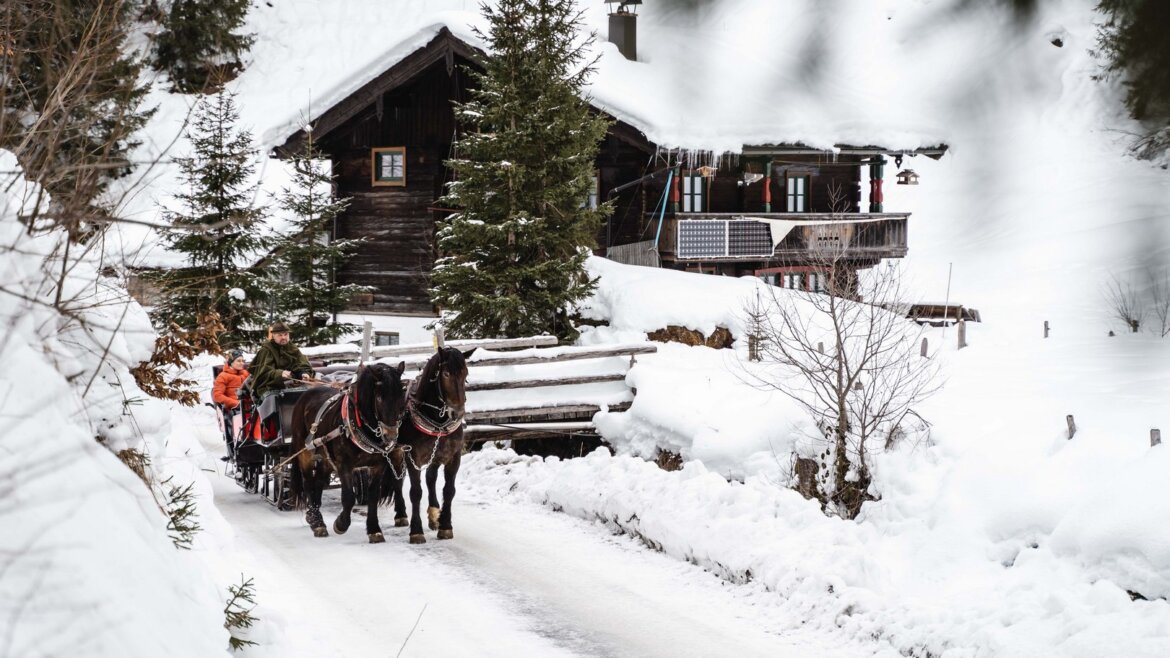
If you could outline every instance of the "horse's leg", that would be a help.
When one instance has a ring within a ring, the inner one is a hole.
[[[438,471],[440,464],[436,462],[432,462],[428,467],[426,473],[426,481],[428,496],[428,507],[427,511],[428,523],[429,528],[433,530],[439,529],[440,506],[438,501],[436,488]]]
[[[368,504],[366,526],[369,543],[384,543],[384,537],[378,520],[378,507],[380,502],[383,472],[384,466],[375,465],[370,468],[369,488],[366,493]]]
[[[412,510],[410,522],[410,529],[409,540],[411,544],[418,544],[425,543],[426,540],[421,521],[420,510],[420,506],[422,495],[420,471],[411,464],[407,466],[411,486],[410,495]]]
[[[305,517],[316,537],[325,537],[329,534],[320,511],[323,490],[329,478],[329,470],[325,464],[319,462],[314,467],[314,475],[311,479],[310,499]]]
[[[343,464],[339,465],[339,471],[338,475],[341,486],[342,503],[343,507],[341,512],[334,522],[333,527],[334,532],[340,535],[345,533],[351,525],[351,511],[355,502],[355,496],[352,485],[353,481],[353,473],[352,464]]]
[[[462,451],[458,450],[448,461],[444,469],[443,506],[438,519],[438,530],[437,539],[453,539],[452,514],[452,505],[456,490],[455,483],[460,464]]]

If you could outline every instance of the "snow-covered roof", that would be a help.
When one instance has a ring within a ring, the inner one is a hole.
[[[593,105],[644,132],[649,140],[662,147],[738,153],[744,145],[799,144],[828,150],[840,145],[877,145],[892,150],[936,146],[944,140],[925,112],[913,107],[898,83],[900,65],[874,67],[873,57],[897,57],[897,53],[873,52],[874,32],[891,30],[888,13],[865,6],[833,18],[833,34],[822,34],[813,26],[824,18],[816,3],[776,3],[763,0],[739,0],[686,9],[655,2],[644,5],[638,17],[638,61],[629,61],[605,37],[606,11],[601,2],[581,4],[587,24],[596,30],[597,71],[589,89]],[[418,7],[417,22],[403,21],[400,29],[385,30],[385,23],[370,20],[367,12],[347,12],[342,16],[330,15],[313,29],[349,41],[364,42],[376,32],[381,51],[368,50],[363,57],[328,57],[327,75],[292,76],[251,68],[250,73],[301,85],[325,82],[313,96],[312,110],[291,106],[262,133],[265,146],[275,146],[376,79],[435,38],[444,28],[472,48],[488,50],[471,26],[485,26],[475,11],[436,11],[432,8],[466,3],[438,2]],[[296,61],[291,54],[275,60],[285,67]],[[817,38],[777,38],[784,34],[811,34]],[[293,64],[308,68],[317,60]],[[863,65],[852,55],[869,60]],[[882,41],[897,41],[888,35]]]

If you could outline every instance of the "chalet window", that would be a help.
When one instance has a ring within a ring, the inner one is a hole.
[[[593,179],[593,185],[581,207],[596,211],[599,205],[600,176],[599,172],[595,171]]]
[[[814,292],[823,292],[827,291],[827,277],[825,273],[821,272],[788,272],[780,275],[778,285],[782,288]]]
[[[372,166],[372,186],[406,186],[405,174],[406,168],[406,147],[384,147],[382,148],[375,148],[371,150]]]
[[[808,212],[808,200],[809,176],[789,176],[787,179],[787,212]]]
[[[374,338],[374,346],[378,347],[399,345],[400,341],[399,332],[384,332],[380,331],[375,333]]]
[[[681,177],[682,187],[682,207],[681,211],[687,213],[703,211],[703,191],[705,179],[701,174],[688,174]]]

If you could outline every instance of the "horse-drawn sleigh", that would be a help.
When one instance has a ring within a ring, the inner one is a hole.
[[[486,351],[469,364],[467,359],[475,349],[464,352],[449,346],[422,355],[418,345],[375,349],[370,358],[406,357],[395,366],[377,361],[366,366],[344,365],[317,368],[318,376],[328,379],[307,387],[296,381],[258,402],[241,396],[244,421],[228,432],[230,460],[236,481],[247,490],[260,493],[279,510],[302,509],[315,537],[330,534],[320,509],[323,490],[340,487],[342,510],[331,526],[337,535],[348,531],[354,504],[367,504],[367,534],[371,542],[384,541],[377,517],[379,504],[394,504],[394,526],[408,526],[411,543],[426,542],[420,512],[423,472],[428,490],[427,523],[440,539],[452,538],[451,502],[466,441],[545,438],[567,443],[574,437],[595,436],[592,415],[601,410],[616,412],[628,408],[635,392],[624,381],[635,356],[656,351],[647,344],[603,347],[555,346],[555,337],[530,338],[475,342],[502,348],[533,347],[523,353]],[[467,385],[468,365],[484,366],[488,374]],[[591,358],[594,366],[569,370],[557,364]],[[402,484],[409,477],[412,513],[408,518]],[[477,403],[467,410],[467,391],[475,391]],[[441,501],[437,487],[440,468],[444,474]],[[334,355],[341,360],[355,356],[347,350]]]
[[[309,390],[310,386],[296,386],[274,391],[259,401],[245,385],[239,397],[240,405],[236,410],[230,410],[221,405],[215,405],[224,432],[227,449],[228,472],[245,491],[260,494],[279,510],[292,509],[289,493],[290,468],[277,468],[290,455],[292,411],[300,397]],[[214,366],[217,377],[222,366]]]
[[[250,394],[240,398],[243,422],[233,424],[229,414],[223,414],[229,461],[236,481],[247,491],[260,493],[278,509],[306,509],[306,520],[317,537],[329,535],[320,511],[322,494],[334,481],[340,487],[343,509],[331,527],[340,535],[348,530],[353,504],[367,504],[367,535],[372,543],[384,541],[377,514],[378,504],[394,501],[396,526],[410,525],[410,543],[425,543],[419,507],[421,499],[421,473],[425,471],[429,491],[427,521],[440,539],[453,538],[450,504],[463,447],[466,359],[474,350],[465,353],[453,348],[438,348],[407,387],[402,378],[406,363],[394,367],[380,363],[357,367],[349,383],[325,382],[312,386],[297,386],[268,393],[257,405]],[[402,480],[410,477],[412,516],[408,519],[402,494]],[[440,507],[436,489],[438,468],[444,466],[443,500]]]

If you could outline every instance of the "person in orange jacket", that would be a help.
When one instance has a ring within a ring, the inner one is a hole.
[[[227,362],[215,380],[212,395],[213,401],[222,406],[224,419],[224,433],[228,448],[228,456],[224,459],[230,459],[234,446],[233,438],[235,433],[234,429],[235,423],[238,418],[240,403],[238,396],[238,390],[250,373],[244,368],[246,363],[243,353],[238,350],[233,350],[228,354]]]

